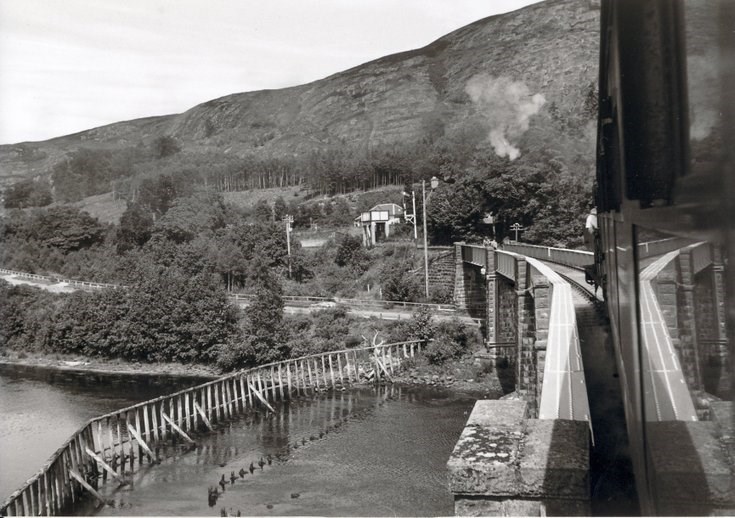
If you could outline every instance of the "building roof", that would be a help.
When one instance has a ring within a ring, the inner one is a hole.
[[[371,208],[370,211],[388,211],[391,216],[403,215],[403,209],[400,205],[393,203],[382,203],[384,204],[379,204]]]

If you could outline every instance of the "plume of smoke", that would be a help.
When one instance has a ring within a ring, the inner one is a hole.
[[[516,145],[517,141],[529,127],[529,121],[532,116],[538,113],[546,101],[545,97],[538,93],[532,95],[525,83],[513,80],[507,77],[494,77],[486,73],[482,73],[474,76],[467,82],[465,90],[477,108],[486,118],[490,127],[488,138],[497,155],[501,157],[508,157],[511,161],[520,156],[520,151]]]

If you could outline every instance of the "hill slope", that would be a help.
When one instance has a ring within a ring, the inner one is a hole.
[[[290,88],[234,94],[200,104],[183,113],[117,123],[50,140],[0,146],[0,182],[7,184],[20,179],[46,174],[68,154],[81,148],[114,150],[150,146],[160,136],[173,136],[187,155],[208,155],[285,157],[329,148],[365,151],[385,146],[426,140],[431,142],[474,140],[512,158],[534,147],[549,148],[579,169],[589,171],[593,163],[592,110],[584,103],[593,97],[597,74],[599,10],[588,0],[549,0],[514,12],[483,19],[455,31],[422,48],[385,57],[311,83]]]

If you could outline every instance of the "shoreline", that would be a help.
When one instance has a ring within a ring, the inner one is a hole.
[[[141,363],[115,359],[90,358],[79,355],[20,353],[16,351],[7,351],[0,358],[0,366],[13,366],[45,369],[69,373],[133,376],[159,376],[213,380],[229,374],[220,372],[216,368],[200,364],[160,363]],[[395,383],[412,386],[422,386],[448,390],[455,393],[470,395],[479,399],[488,398],[494,395],[501,396],[497,382],[490,379],[466,379],[449,376],[446,370],[423,367],[396,374],[393,378]],[[358,385],[369,386],[371,382],[362,382]]]
[[[74,355],[52,354],[48,355],[33,353],[21,356],[15,351],[10,351],[0,357],[0,365],[40,368],[62,371],[95,374],[134,375],[158,375],[163,376],[217,379],[223,375],[211,367],[199,364],[157,363],[137,363],[120,360],[112,360],[97,358],[90,358]]]

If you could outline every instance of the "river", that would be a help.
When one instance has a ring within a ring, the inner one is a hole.
[[[476,399],[441,389],[401,385],[330,392],[277,404],[275,415],[255,411],[211,433],[198,436],[196,449],[170,446],[162,463],[141,469],[127,486],[105,485],[102,489],[113,504],[97,510],[89,499],[71,511],[77,514],[119,515],[219,515],[222,508],[234,514],[250,515],[403,516],[453,514],[452,497],[447,488],[445,465]],[[30,373],[0,368],[0,409],[11,416],[10,423],[0,424],[2,488],[5,495],[17,488],[77,428],[89,417],[176,389],[192,381],[171,379],[131,383],[122,376],[98,376],[92,381],[74,376]],[[215,486],[224,474],[227,483],[215,506],[208,505],[208,487]],[[258,460],[271,456],[273,463],[258,467]],[[229,483],[232,471],[237,475],[234,484]],[[247,472],[242,478],[237,474],[241,468]],[[249,471],[251,461],[256,471]]]

